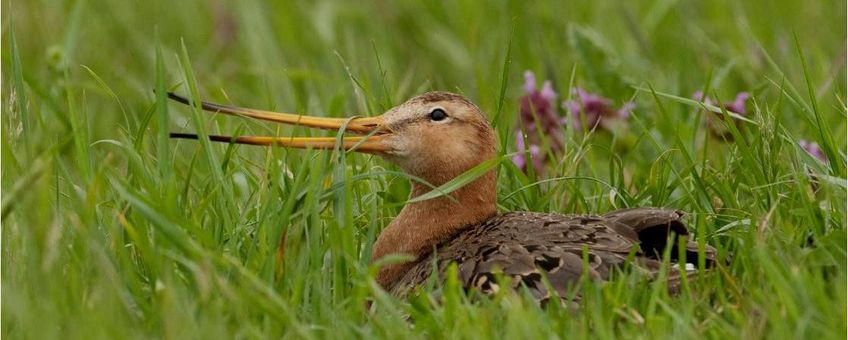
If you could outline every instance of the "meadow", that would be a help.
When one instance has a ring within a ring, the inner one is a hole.
[[[9,339],[190,338],[789,338],[837,339],[846,335],[846,5],[844,1],[516,1],[388,2],[216,0],[198,1],[25,0],[2,3],[2,299],[2,336]],[[369,255],[376,236],[400,210],[409,192],[408,178],[384,160],[366,155],[169,140],[168,132],[317,136],[334,134],[206,113],[165,100],[167,89],[196,98],[254,108],[334,117],[373,116],[427,90],[447,90],[465,95],[487,113],[497,131],[502,161],[498,166],[499,209],[593,214],[633,206],[664,206],[687,211],[689,227],[698,240],[715,246],[728,262],[686,284],[679,295],[669,296],[662,282],[646,283],[630,273],[604,285],[588,282],[580,288],[581,307],[575,311],[556,306],[540,308],[521,292],[473,302],[449,281],[438,304],[425,294],[409,301],[396,300],[377,288]],[[588,131],[566,123],[559,129],[565,143],[538,169],[524,171],[509,159],[517,150],[515,133],[527,70],[550,83],[558,95],[555,114],[568,115],[560,102],[574,99],[577,87],[604,96],[618,107],[632,101],[633,109],[612,128]],[[743,115],[732,114],[726,104],[742,91],[750,94]],[[717,105],[708,107],[693,98],[699,90]]]

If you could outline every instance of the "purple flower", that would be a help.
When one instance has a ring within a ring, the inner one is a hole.
[[[613,122],[623,121],[628,118],[635,105],[630,101],[618,108],[614,108],[612,100],[587,92],[581,88],[575,88],[573,93],[576,99],[563,102],[561,107],[567,112],[565,117],[561,116],[556,105],[558,95],[554,90],[551,81],[544,81],[540,90],[537,86],[537,80],[533,72],[527,70],[524,74],[525,81],[523,87],[525,94],[519,98],[519,105],[518,128],[516,132],[516,147],[518,151],[529,150],[531,160],[525,159],[526,153],[516,154],[512,159],[515,164],[526,171],[528,164],[532,164],[537,173],[541,173],[547,160],[547,155],[556,155],[564,149],[564,138],[562,126],[570,123],[579,128],[583,118],[591,129],[599,126],[608,130],[613,130]],[[526,132],[526,137],[522,137],[521,132]],[[529,147],[525,148],[525,138]],[[550,148],[543,151],[543,147]]]
[[[589,129],[594,129],[597,125],[608,129],[611,127],[604,122],[612,120],[623,120],[628,118],[636,104],[631,102],[627,102],[617,109],[613,105],[612,100],[602,97],[598,94],[590,93],[578,87],[573,89],[573,95],[577,98],[574,100],[570,100],[562,102],[562,107],[571,114],[571,120],[575,128],[580,128],[585,114],[585,120]],[[568,124],[568,117],[561,118],[561,123]]]
[[[729,103],[724,104],[726,110],[740,114],[746,114],[746,102],[750,95],[746,92],[741,92],[737,94],[737,95],[734,101]]]
[[[692,98],[709,105],[723,108],[729,112],[735,113],[741,115],[746,115],[746,103],[750,95],[746,92],[739,92],[736,96],[734,101],[723,103],[717,103],[709,97],[704,96],[703,91],[697,91],[692,96]],[[710,112],[713,113],[706,116],[706,124],[710,132],[715,136],[729,141],[733,139],[732,133],[722,122],[722,113]],[[733,120],[738,130],[742,128],[739,120]]]
[[[804,150],[810,155],[815,158],[823,162],[828,161],[823,151],[820,147],[817,142],[811,142],[802,139],[798,141],[799,146]]]
[[[526,138],[530,146],[532,164],[537,170],[541,170],[545,160],[545,156],[541,151],[540,146],[546,141],[551,150],[556,153],[563,149],[564,141],[564,136],[561,128],[560,117],[556,110],[557,95],[550,81],[545,81],[540,89],[538,89],[535,75],[530,70],[524,73],[525,82],[523,87],[525,94],[519,98],[519,118],[517,135],[517,149],[522,152],[525,148],[524,141],[520,134],[522,129],[527,134]],[[526,170],[526,161],[523,153],[513,157],[513,161],[520,167]]]
[[[512,162],[525,171],[527,170],[526,165],[527,165],[524,139],[520,131],[516,131],[516,149],[520,152],[512,157]],[[529,151],[532,164],[536,173],[540,173],[543,169],[544,163],[544,158],[538,145],[534,145],[530,144]]]
[[[563,137],[559,122],[560,118],[556,110],[555,104],[558,94],[554,91],[550,81],[545,81],[542,86],[541,90],[537,89],[535,75],[530,71],[526,71],[524,75],[525,79],[524,87],[525,95],[519,98],[520,108],[519,123],[519,127],[523,128],[532,144],[539,144],[543,135],[551,140],[552,147],[557,149],[562,147]],[[542,131],[537,131],[540,127]]]
[[[705,97],[702,91],[696,91],[692,96],[693,98],[706,104],[719,107],[723,107],[725,110],[742,115],[746,114],[746,106],[745,106],[747,99],[751,96],[746,92],[739,92],[736,96],[735,100],[731,102],[723,103],[719,105],[710,98],[709,97]]]

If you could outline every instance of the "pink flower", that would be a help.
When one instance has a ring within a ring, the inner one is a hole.
[[[715,103],[710,97],[704,97],[703,91],[696,91],[692,96],[693,98],[706,104],[719,107],[723,107],[725,110],[742,115],[746,114],[746,100],[750,97],[749,93],[745,92],[739,92],[736,96],[735,101],[719,104]]]
[[[804,150],[810,155],[815,158],[823,162],[828,161],[823,151],[820,147],[816,142],[811,142],[802,139],[798,141],[799,146]]]
[[[516,150],[521,151],[529,150],[530,160],[525,159],[527,154],[522,152],[511,158],[515,164],[526,171],[528,164],[532,164],[537,173],[541,173],[547,160],[547,155],[555,155],[561,152],[564,146],[564,138],[562,126],[573,123],[575,128],[579,128],[584,118],[591,130],[598,126],[608,130],[613,130],[614,123],[626,120],[635,106],[632,102],[624,103],[620,108],[615,108],[612,101],[597,94],[587,92],[581,88],[576,88],[572,91],[576,99],[563,102],[561,106],[565,111],[566,117],[561,116],[556,105],[558,95],[554,90],[551,81],[544,81],[541,88],[537,88],[537,80],[532,71],[525,71],[524,76],[525,81],[523,87],[525,94],[519,98],[519,105],[518,128],[516,132]],[[521,136],[522,131],[526,133],[526,140],[529,147],[525,148],[525,139]],[[542,147],[550,148],[543,152]]]
[[[516,148],[519,153],[513,156],[512,159],[513,163],[520,168],[526,171],[526,167],[527,165],[524,139],[520,131],[516,131]],[[543,169],[545,160],[538,145],[530,145],[529,150],[528,149],[531,158],[531,162],[536,173],[540,173]]]
[[[736,96],[734,101],[723,103],[717,103],[708,97],[705,97],[702,91],[697,91],[692,95],[693,99],[703,102],[705,104],[723,108],[729,112],[735,113],[741,115],[746,115],[746,103],[750,95],[746,92],[739,92]],[[733,136],[730,130],[722,122],[722,113],[711,112],[706,115],[706,124],[710,132],[716,137],[730,141],[733,140]],[[742,128],[739,120],[733,120],[738,130]]]
[[[598,126],[609,129],[609,125],[604,121],[615,120],[623,120],[628,118],[636,104],[631,102],[627,102],[617,109],[613,105],[613,101],[594,93],[590,93],[578,87],[573,89],[573,94],[577,99],[562,102],[562,107],[571,114],[571,120],[573,125],[576,129],[580,128],[584,118],[590,130]],[[568,124],[568,118],[565,117],[560,120],[562,124]]]
[[[519,127],[523,128],[532,144],[540,144],[542,137],[548,138],[552,148],[557,149],[561,149],[564,139],[560,125],[560,118],[556,110],[555,104],[558,94],[554,91],[550,81],[544,81],[541,91],[536,88],[536,79],[534,74],[530,71],[526,71],[524,75],[525,81],[524,87],[525,95],[519,98],[520,107],[519,122]],[[537,131],[539,127],[542,131]]]
[[[553,153],[557,153],[562,150],[564,143],[564,137],[561,127],[560,117],[555,106],[558,95],[553,89],[552,83],[548,81],[543,82],[542,89],[538,89],[535,75],[530,71],[526,71],[524,75],[525,81],[523,87],[525,94],[519,98],[519,114],[518,131],[516,131],[516,146],[518,151],[525,151],[524,140],[521,135],[522,128],[526,135],[532,159],[531,162],[537,171],[541,171],[545,161],[545,155],[541,151],[540,145],[545,141]],[[526,170],[527,162],[524,158],[525,154],[520,154],[513,157],[513,163]]]

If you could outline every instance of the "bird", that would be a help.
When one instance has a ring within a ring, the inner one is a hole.
[[[656,279],[663,265],[663,252],[670,254],[670,261],[677,262],[681,252],[689,263],[676,263],[680,270],[667,270],[668,291],[678,291],[683,277],[695,274],[694,266],[700,254],[709,268],[717,262],[717,250],[710,245],[700,248],[691,238],[684,221],[684,213],[676,209],[648,207],[617,210],[601,215],[583,215],[531,212],[498,212],[496,169],[492,169],[455,191],[424,200],[414,200],[484,162],[497,157],[495,133],[487,117],[479,107],[461,95],[440,90],[417,95],[377,117],[329,118],[265,111],[192,100],[169,91],[168,98],[184,104],[197,105],[206,111],[314,128],[336,130],[361,136],[301,138],[293,137],[199,135],[188,133],[172,133],[170,137],[189,139],[207,138],[217,142],[315,149],[340,149],[377,155],[396,165],[406,173],[426,181],[429,185],[412,181],[410,199],[377,237],[371,258],[373,263],[390,255],[404,255],[404,261],[391,263],[381,266],[374,280],[387,292],[401,300],[419,291],[431,280],[444,281],[452,272],[465,291],[489,295],[504,289],[525,290],[537,301],[546,303],[555,297],[563,301],[582,278],[603,282],[614,279],[615,273],[631,266],[646,274],[649,279]],[[683,249],[665,249],[682,244]]]

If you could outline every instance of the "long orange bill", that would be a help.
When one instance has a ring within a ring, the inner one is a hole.
[[[308,148],[319,149],[333,149],[337,145],[337,137],[280,137],[258,136],[234,136],[208,135],[210,141],[241,144],[267,146],[271,145],[284,147],[308,149]],[[377,135],[369,137],[343,137],[341,143],[338,143],[340,147],[346,150],[368,153],[379,153],[391,151],[390,147],[383,143],[384,135]],[[169,137],[180,139],[191,139],[196,140],[199,138],[197,134],[181,133],[171,133]]]
[[[346,132],[370,135],[362,137],[343,137],[339,144],[336,137],[318,137],[314,138],[298,137],[242,136],[225,136],[209,135],[211,141],[255,145],[270,145],[297,148],[332,149],[338,145],[346,150],[370,153],[379,153],[391,151],[390,147],[385,143],[385,137],[392,132],[384,125],[382,116],[350,119],[316,117],[251,109],[218,104],[202,101],[200,103],[203,110],[287,124],[330,130],[339,130],[344,126]],[[168,98],[187,105],[193,105],[190,100],[182,96],[169,92]],[[171,133],[170,138],[189,139],[198,139],[197,134],[179,133]]]

